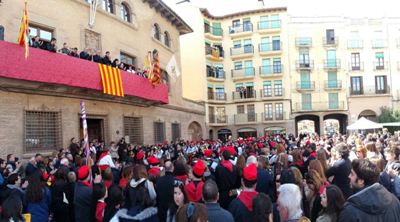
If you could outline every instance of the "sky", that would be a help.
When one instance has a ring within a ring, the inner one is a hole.
[[[380,0],[376,1],[370,0],[264,0],[264,7],[277,7],[286,6],[288,9],[288,14],[292,16],[342,16],[356,18],[367,17],[371,18],[390,17],[400,17],[400,0]],[[261,4],[256,0],[190,0],[190,3],[185,2],[181,4],[190,4],[203,8],[207,8],[214,15],[222,15],[247,10],[260,8]],[[175,3],[182,0],[162,0],[172,8],[174,8]]]

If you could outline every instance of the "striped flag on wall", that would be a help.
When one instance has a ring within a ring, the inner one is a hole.
[[[29,42],[28,38],[29,28],[28,13],[27,4],[27,0],[25,0],[24,5],[23,15],[21,21],[20,27],[20,31],[18,37],[18,44],[25,47],[25,58],[26,60],[29,54]]]
[[[124,92],[122,82],[121,74],[119,69],[108,66],[103,64],[99,64],[99,68],[101,76],[103,91],[104,94],[108,94],[116,96],[120,96],[124,97]]]

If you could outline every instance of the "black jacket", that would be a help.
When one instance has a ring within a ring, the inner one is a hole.
[[[91,61],[92,60],[92,56],[88,53],[84,51],[82,51],[79,56],[82,60],[83,59]]]
[[[51,194],[52,198],[51,205],[51,211],[53,212],[54,220],[58,222],[71,222],[75,220],[75,218],[73,218],[73,197],[74,199],[73,192],[73,188],[69,183],[65,182],[55,182],[51,188]],[[64,198],[65,196],[66,200]]]
[[[166,172],[164,176],[160,177],[157,181],[156,187],[157,199],[158,216],[161,222],[162,221],[166,221],[167,214],[168,208],[170,202],[173,201],[174,185],[174,180],[175,180],[174,176],[172,172]]]
[[[93,57],[93,61],[97,63],[102,63],[102,57],[98,55],[94,55]]]
[[[349,197],[345,204],[338,221],[345,222],[393,222],[400,221],[400,203],[398,199],[381,185],[376,183],[368,187]]]
[[[112,63],[109,57],[108,56],[104,56],[102,60],[103,62],[103,64],[107,65],[111,65]]]
[[[261,168],[258,168],[257,171],[257,180],[256,191],[259,192],[266,193],[264,194],[269,195],[270,189],[272,187],[273,181],[273,174],[268,171]]]
[[[332,183],[339,187],[342,191],[345,197],[346,200],[352,193],[350,186],[350,181],[349,176],[351,172],[352,167],[351,165],[351,161],[348,159],[342,159],[337,161],[336,161],[332,167],[327,170],[326,175],[327,178],[334,176]]]
[[[230,196],[229,193],[230,190],[239,188],[240,186],[240,179],[236,166],[231,167],[233,168],[232,172],[231,172],[226,168],[220,164],[216,167],[215,174],[216,182],[218,187],[219,193],[219,202],[221,206],[225,209],[228,209],[230,202],[236,197],[234,196]]]
[[[228,211],[220,207],[221,206],[217,203],[207,203],[206,206],[207,206],[208,218],[208,222],[234,222],[234,219],[231,213]]]
[[[92,188],[86,185],[81,182],[77,182],[75,186],[74,197],[74,201],[75,221],[78,222],[90,222],[94,220],[94,214],[92,204],[93,206],[92,199]]]

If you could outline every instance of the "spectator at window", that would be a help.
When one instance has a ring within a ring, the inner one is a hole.
[[[119,59],[114,59],[111,65],[112,65],[112,67],[118,68],[120,64],[119,61]]]
[[[80,58],[83,59],[91,61],[92,60],[92,56],[89,52],[89,50],[87,47],[86,49],[82,51],[79,55]]]
[[[100,56],[100,52],[97,50],[95,50],[95,54],[93,56],[93,61],[97,63],[102,63],[102,57]]]
[[[118,67],[120,69],[126,71],[126,67],[124,63],[121,62]]]
[[[76,48],[72,48],[72,50],[71,50],[69,55],[75,57],[79,58],[79,56],[77,52],[78,52],[78,48],[74,47]]]
[[[32,43],[32,47],[35,48],[40,48],[42,44],[42,42],[40,40],[39,36],[35,36],[32,41],[34,41]]]
[[[110,53],[108,50],[103,58],[103,64],[107,65],[111,65]]]
[[[56,52],[57,50],[56,51],[57,47],[56,45],[57,41],[56,38],[52,38],[50,43],[47,44],[46,49],[47,50],[51,52]]]
[[[66,42],[65,44],[64,42],[63,46],[64,47],[59,50],[59,52],[63,53],[61,54],[65,54],[69,55],[70,53],[70,51]]]

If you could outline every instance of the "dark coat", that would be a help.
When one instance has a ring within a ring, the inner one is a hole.
[[[94,55],[93,57],[93,61],[97,63],[102,63],[102,59],[101,56],[97,55]]]
[[[334,176],[332,183],[339,187],[342,191],[344,195],[345,199],[347,199],[352,193],[350,186],[350,181],[349,176],[351,172],[352,166],[351,167],[351,162],[347,157],[346,159],[342,159],[335,162],[333,166],[327,170],[326,175],[327,178]]]
[[[58,222],[70,222],[75,220],[75,218],[73,218],[72,209],[74,196],[73,195],[73,187],[69,184],[66,182],[55,182],[51,188],[52,199],[51,204],[51,209],[53,213],[54,220]],[[64,194],[66,198],[68,203],[67,204],[64,200]]]
[[[215,173],[215,177],[219,192],[219,202],[221,206],[225,209],[228,209],[230,202],[236,197],[234,196],[230,196],[229,193],[230,190],[239,188],[240,186],[240,179],[236,166],[233,166],[233,171],[231,172],[226,168],[220,164],[216,167]]]
[[[52,52],[56,52],[57,51],[55,46],[50,43],[47,43],[46,48],[46,50]]]
[[[400,221],[400,203],[398,199],[381,185],[376,183],[353,195],[348,198],[340,215],[338,221],[345,222],[356,222],[360,221],[365,222],[391,222]]]
[[[234,218],[235,222],[252,222],[254,221],[253,216],[253,212],[248,210],[242,202],[237,198],[235,198],[230,204],[228,209]]]
[[[88,53],[84,51],[82,51],[79,56],[82,60],[83,59],[91,61],[92,60],[92,56]]]
[[[38,171],[38,167],[33,165],[33,164],[29,162],[25,169],[25,176],[28,177],[32,175],[33,175],[33,174],[37,169]]]
[[[220,207],[221,206],[217,203],[207,203],[206,206],[207,206],[208,218],[208,222],[234,222],[234,219],[231,213],[228,211]]]
[[[78,222],[90,222],[94,220],[94,214],[92,204],[92,188],[86,185],[81,182],[77,182],[75,186],[74,197],[74,201],[75,221]]]
[[[28,202],[25,196],[26,209],[27,213],[31,213],[31,222],[47,222],[48,220],[49,215],[50,211],[51,195],[50,191],[46,186],[43,190],[43,197],[41,201],[37,202]]]
[[[173,201],[174,185],[174,180],[175,180],[174,176],[172,172],[166,172],[164,176],[160,177],[157,181],[156,186],[157,200],[158,216],[160,220],[161,221],[165,221],[167,216],[168,207],[170,202]]]
[[[257,171],[257,180],[256,191],[259,192],[266,193],[264,194],[269,195],[270,189],[272,187],[273,183],[273,174],[268,171],[261,168],[258,168]]]
[[[108,56],[104,56],[102,60],[103,64],[107,65],[111,65],[112,63],[109,57]]]

